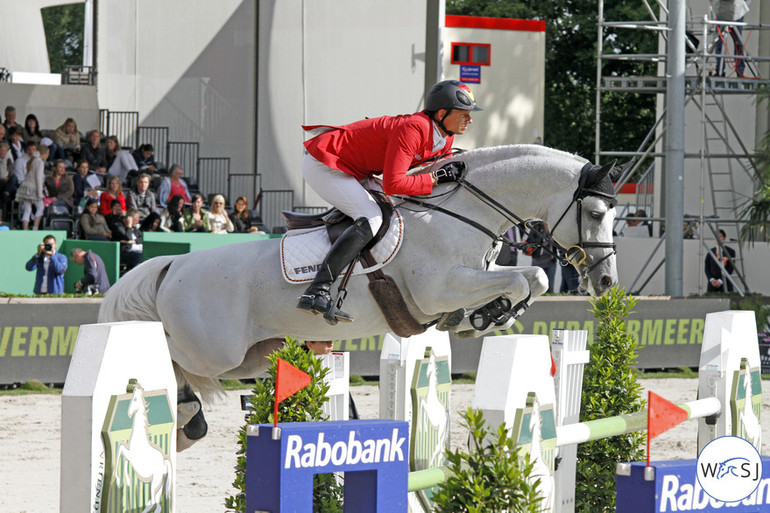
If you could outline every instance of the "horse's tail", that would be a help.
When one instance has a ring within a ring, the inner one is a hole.
[[[168,511],[172,511],[172,505],[168,503],[172,502],[173,486],[173,469],[171,463],[169,459],[164,458],[164,477],[165,481],[164,486],[165,488],[164,493]]]
[[[149,260],[136,267],[122,277],[110,289],[105,296],[100,307],[98,319],[99,323],[136,320],[151,321],[161,321],[156,306],[156,299],[158,290],[168,268],[173,260],[174,256],[160,256]]]

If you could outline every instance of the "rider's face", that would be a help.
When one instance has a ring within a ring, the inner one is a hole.
[[[450,131],[456,134],[463,134],[472,122],[470,111],[455,109],[453,109],[444,121],[444,126]]]

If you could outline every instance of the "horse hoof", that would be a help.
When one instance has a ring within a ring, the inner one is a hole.
[[[463,320],[465,316],[465,309],[461,308],[452,312],[444,313],[438,322],[436,328],[441,331],[450,331],[454,328],[458,326]]]
[[[475,330],[462,330],[464,331],[456,332],[455,335],[459,338],[475,338],[477,333],[479,333]]]
[[[185,435],[192,440],[198,440],[204,437],[207,432],[207,424],[202,412],[200,411],[194,415],[182,428]]]
[[[187,424],[201,409],[201,404],[195,401],[178,403],[178,413],[177,422],[178,426],[183,426]]]
[[[180,428],[181,429],[177,429],[177,452],[181,452],[187,449],[193,445],[197,442],[197,440],[193,440],[189,438],[185,435],[184,430]]]

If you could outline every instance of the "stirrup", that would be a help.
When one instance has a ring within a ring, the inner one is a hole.
[[[325,294],[304,294],[298,298],[297,308],[301,310],[315,315],[322,314],[327,323],[335,326],[339,321],[346,322],[351,322],[354,320],[352,316],[343,311],[336,308],[335,303],[332,299]]]

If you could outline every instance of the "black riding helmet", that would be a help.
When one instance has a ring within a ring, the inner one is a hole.
[[[435,119],[443,131],[450,135],[455,135],[444,126],[444,121],[453,109],[472,111],[478,111],[482,110],[476,103],[474,95],[468,86],[456,80],[446,80],[437,83],[431,88],[426,96],[425,103],[425,110],[433,119],[433,114],[441,109],[447,109],[441,120]]]

